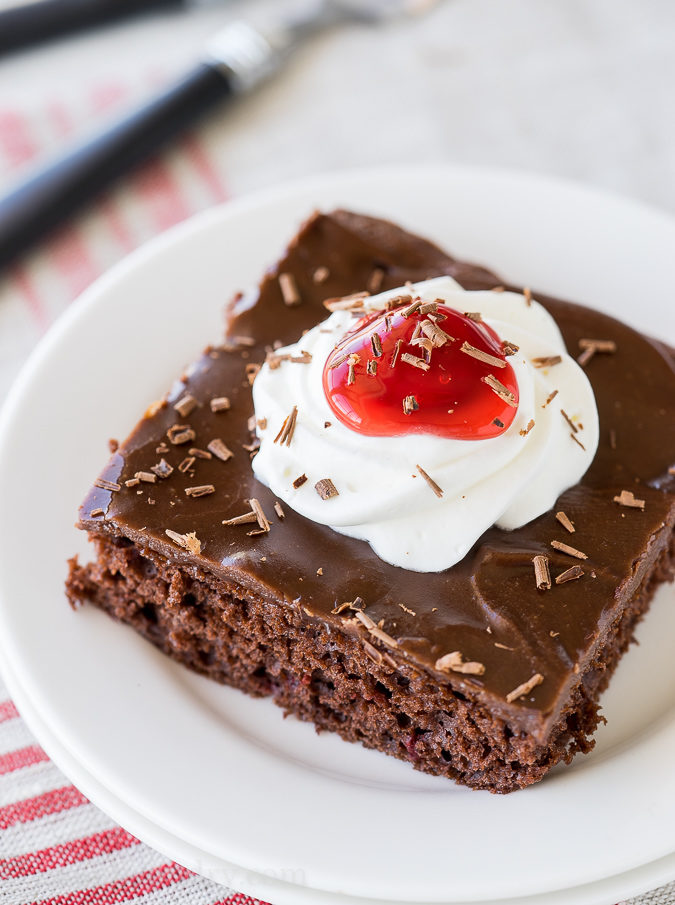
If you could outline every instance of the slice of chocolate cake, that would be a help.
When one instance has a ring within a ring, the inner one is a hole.
[[[251,388],[262,363],[275,367],[274,350],[295,341],[327,316],[324,301],[366,291],[375,293],[447,273],[467,290],[498,289],[501,280],[483,268],[456,261],[435,246],[384,221],[340,211],[312,216],[261,284],[254,305],[230,308],[226,345],[208,349],[162,401],[151,407],[96,480],[80,511],[80,523],[96,547],[97,561],[83,566],[73,559],[66,590],[73,605],[88,601],[129,625],[174,659],[207,676],[255,695],[271,695],[283,709],[345,738],[409,761],[418,769],[447,776],[473,788],[506,793],[538,781],[554,765],[590,748],[599,717],[598,700],[658,585],[672,577],[675,510],[675,369],[670,350],[604,314],[565,302],[536,296],[557,322],[570,354],[579,355],[595,396],[600,424],[597,453],[580,481],[563,492],[551,509],[513,530],[489,527],[456,564],[441,571],[415,571],[386,563],[366,542],[302,516],[255,478],[252,465],[263,431],[272,431],[279,445],[292,443],[296,415],[268,426],[253,407]],[[305,472],[289,477],[298,488],[310,481],[327,507],[338,487],[310,462]],[[570,445],[566,457],[585,445],[584,426],[562,410]],[[412,357],[423,363],[443,324],[436,320]],[[421,464],[416,479],[434,500],[443,490]],[[534,365],[553,368],[555,355]],[[301,355],[287,367],[305,367]],[[501,381],[491,387],[505,398]]]

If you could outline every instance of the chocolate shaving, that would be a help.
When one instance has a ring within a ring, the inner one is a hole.
[[[562,362],[562,356],[558,355],[551,356],[543,356],[532,358],[531,361],[535,368],[541,368],[552,367]]]
[[[344,353],[333,360],[329,366],[329,369],[334,369],[338,367],[348,360],[349,356],[349,353]]]
[[[256,363],[250,363],[245,366],[245,372],[249,385],[252,386],[261,368],[261,365]]]
[[[306,351],[301,350],[300,355],[293,356],[289,356],[288,360],[292,363],[296,363],[307,364],[311,363],[312,359],[312,354]]]
[[[645,500],[636,499],[632,491],[622,490],[619,495],[613,497],[613,501],[624,507],[640,509],[644,511],[645,507]]]
[[[525,299],[527,305],[530,306],[532,302],[532,295],[531,291],[529,287],[523,287],[523,295]]]
[[[480,378],[482,382],[486,383],[493,391],[497,395],[511,407],[516,407],[517,403],[516,402],[515,395],[504,386],[497,378],[490,374]]]
[[[571,428],[573,433],[577,433],[579,429],[565,411],[561,407],[560,411],[563,417]]]
[[[188,425],[183,425],[175,424],[167,430],[167,437],[172,445],[181,445],[194,440],[196,435],[194,430]]]
[[[358,292],[346,296],[334,298],[325,299],[323,304],[326,309],[332,312],[344,310],[353,310],[358,309],[363,310],[363,301],[370,296],[370,292]]]
[[[474,661],[464,661],[463,656],[460,651],[453,651],[437,659],[435,663],[435,669],[439,671],[450,672],[450,671],[469,675],[483,675],[485,672],[485,667],[482,663]]]
[[[178,401],[174,404],[173,408],[184,418],[188,416],[198,405],[197,401],[191,394],[187,393]]]
[[[328,278],[330,274],[328,267],[324,266],[319,266],[314,270],[313,277],[313,282],[317,284],[321,284],[325,282]]]
[[[504,422],[502,422],[499,418],[495,418],[494,417],[493,422],[498,428],[503,428],[504,426]],[[450,413],[455,410],[448,410],[448,413]]]
[[[443,491],[440,487],[418,463],[416,467],[421,475],[433,491],[437,497],[441,498],[443,495]]]
[[[290,414],[285,419],[278,433],[274,439],[274,443],[280,442],[281,445],[290,446],[296,425],[298,412],[297,406],[294,406]]]
[[[553,548],[561,552],[573,557],[584,560],[588,559],[588,555],[562,542],[555,540],[550,542]]]
[[[279,519],[283,520],[285,518],[285,514],[283,509],[279,501],[275,501],[274,506],[275,511]]]
[[[268,533],[272,529],[259,501],[255,498],[250,498],[249,502],[258,522],[261,533]]]
[[[555,583],[559,585],[570,581],[580,579],[584,574],[582,567],[578,565],[574,565],[561,573],[555,578]]]
[[[594,351],[607,354],[611,354],[617,351],[617,345],[615,341],[611,340],[591,339],[581,338],[578,343],[580,349],[584,350],[592,347]]]
[[[231,526],[235,526],[243,524],[250,524],[258,521],[256,513],[252,510],[251,510],[241,515],[221,521],[223,525]]]
[[[166,479],[173,473],[174,469],[163,457],[160,462],[151,467],[151,471],[161,479]]]
[[[546,408],[555,397],[557,396],[559,391],[555,388],[549,395],[542,406],[542,409]]]
[[[182,460],[182,461],[178,466],[178,470],[182,473],[187,472],[193,465],[195,461],[195,457],[189,456]]]
[[[387,300],[386,305],[387,310],[391,310],[405,304],[408,305],[412,300],[412,296],[408,294],[409,295],[402,295],[404,294],[392,297]]]
[[[402,361],[411,365],[424,371],[428,371],[430,366],[425,360],[417,356],[413,355],[409,353],[404,353],[400,356]]]
[[[125,486],[129,488],[136,486],[141,483],[140,482],[140,478],[136,477],[124,481]]]
[[[369,292],[374,294],[379,292],[383,282],[385,271],[380,267],[375,267],[371,273],[367,283],[367,288]]]
[[[505,356],[511,356],[515,354],[519,351],[519,346],[511,342],[507,341],[502,341],[502,351]]]
[[[116,482],[109,481],[106,479],[101,478],[97,478],[94,483],[95,486],[101,489],[107,490],[111,492],[119,492],[121,489],[121,485]]]
[[[615,429],[610,429],[609,434],[609,442],[611,450],[616,450],[617,446],[617,437]]]
[[[374,356],[377,358],[381,357],[383,353],[381,341],[379,334],[376,331],[371,337],[371,344]]]
[[[401,603],[398,603],[398,606],[405,612],[414,617],[417,615],[416,612],[411,609],[405,605]]]
[[[320,480],[314,485],[317,492],[322,500],[327,500],[339,495],[338,491],[330,478],[325,478]]]
[[[292,482],[292,486],[297,489],[304,485],[308,480],[307,476],[304,472],[303,474],[299,476]]]
[[[213,413],[217,413],[231,409],[231,404],[228,397],[222,396],[224,397],[213,397],[210,401],[210,408]]]
[[[480,323],[483,319],[480,312],[464,312],[464,316],[472,321]]]
[[[536,672],[532,677],[522,684],[506,695],[506,701],[510,703],[523,696],[529,694],[533,689],[544,681],[544,677],[540,674]]]
[[[416,298],[402,313],[403,317],[407,318],[418,311],[422,304],[421,298]]]
[[[139,481],[146,483],[156,483],[157,479],[157,475],[155,473],[143,471],[139,471],[135,473],[134,477],[139,479]]]
[[[355,353],[350,353],[348,357],[348,373],[347,386],[352,385],[355,381],[355,368],[356,364],[360,361],[360,356]]]
[[[184,534],[180,534],[170,529],[165,529],[165,534],[178,545],[194,555],[197,555],[201,553],[201,543],[194,532]]]
[[[460,351],[482,362],[501,368],[506,367],[506,362],[494,356],[479,349],[465,341],[460,348]]]
[[[558,521],[567,531],[571,533],[575,533],[575,529],[574,525],[564,511],[559,511],[555,513],[555,517]]]
[[[169,448],[163,441],[156,447],[155,452],[160,455],[163,455],[169,452]]]
[[[424,303],[419,307],[418,312],[420,315],[435,314],[438,312],[438,307],[439,301],[442,302],[442,300],[436,300],[438,301]]]
[[[219,459],[225,462],[232,458],[234,454],[233,453],[220,438],[213,438],[207,445],[207,450]]]
[[[101,508],[96,508],[91,511],[90,516],[93,517],[99,517],[104,515],[104,510]]]
[[[400,349],[402,345],[402,339],[397,339],[395,343],[395,347],[390,364],[390,368],[394,368],[397,362],[399,355]]]
[[[212,454],[209,452],[196,447],[193,447],[188,450],[188,454],[197,458],[208,460],[212,459]]]
[[[370,359],[367,363],[366,371],[369,376],[377,376],[378,362],[374,359]]]
[[[299,305],[301,301],[296,281],[294,275],[289,272],[279,273],[278,281],[285,306],[291,307]]]
[[[432,343],[436,347],[441,347],[450,341],[454,341],[454,337],[452,337],[443,330],[435,323],[428,319],[420,323],[421,330]]]
[[[548,558],[543,555],[535,555],[532,560],[534,567],[536,586],[538,590],[547,590],[551,588],[551,579]]]
[[[403,409],[404,413],[408,415],[415,411],[419,409],[419,404],[416,399],[414,395],[407,395],[403,400]]]
[[[580,441],[575,433],[571,432],[570,435],[571,439],[579,446],[581,447],[581,449],[585,451],[586,448],[585,448],[584,444]]]
[[[535,425],[534,419],[530,419],[525,429],[521,429],[518,434],[521,436],[527,436],[532,429]]]
[[[209,495],[215,492],[215,488],[213,484],[209,484],[203,485],[185,488],[185,493],[188,497],[197,498]]]

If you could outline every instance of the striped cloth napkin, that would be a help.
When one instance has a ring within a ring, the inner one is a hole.
[[[27,729],[0,680],[0,902],[9,905],[111,905],[130,902],[153,905],[265,905],[258,900],[232,891],[195,874],[144,845],[89,802],[52,763]],[[70,302],[104,270],[149,238],[198,211],[228,198],[228,192],[218,160],[199,135],[192,135],[105,198],[91,212],[63,230],[43,248],[29,256],[0,281],[0,401],[4,397],[19,368],[40,337]],[[97,120],[138,93],[138,87],[118,81],[93,84],[73,104],[54,99],[28,114],[23,110],[0,105],[0,189],[26,165],[68,138],[83,122],[95,126]],[[675,883],[630,902],[636,905],[674,905]]]

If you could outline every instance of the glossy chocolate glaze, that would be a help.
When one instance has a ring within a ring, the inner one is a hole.
[[[286,506],[283,522],[275,513],[273,494],[253,477],[247,445],[252,443],[248,422],[253,410],[246,366],[264,359],[265,349],[278,340],[286,345],[326,315],[322,299],[364,289],[375,267],[384,270],[383,289],[447,272],[469,289],[494,287],[500,280],[482,268],[456,261],[434,246],[385,222],[340,211],[310,218],[276,267],[263,279],[255,306],[230,318],[229,336],[251,337],[255,345],[208,350],[172,390],[161,410],[143,418],[103,471],[104,479],[123,482],[165,458],[175,469],[169,478],[112,493],[94,486],[81,509],[82,526],[92,531],[121,533],[180,562],[213,572],[251,592],[302,607],[307,616],[345,625],[350,614],[331,615],[334,605],[362,596],[368,613],[400,646],[389,653],[415,667],[433,670],[436,658],[455,650],[486,665],[484,676],[439,675],[439,680],[487,702],[492,710],[543,738],[561,711],[568,695],[660,550],[668,546],[675,514],[675,480],[667,473],[675,458],[675,369],[668,350],[613,319],[589,309],[537,295],[556,318],[573,355],[583,337],[615,340],[616,354],[596,354],[586,367],[596,395],[601,423],[600,449],[582,482],[562,495],[553,511],[513,532],[490,529],[461,563],[446,572],[420,574],[385,564],[365,544],[301,517]],[[547,591],[536,590],[531,557],[547,553],[553,577],[579,563],[585,576]],[[257,497],[272,525],[269,534],[247,535],[255,525],[224,526],[221,521],[248,511],[248,498]],[[176,468],[193,445],[203,449],[217,436],[235,453],[229,461],[198,458],[187,475]],[[165,528],[181,533],[195,532],[203,550],[195,557],[168,540]],[[302,303],[294,307],[285,306],[276,275],[293,273]],[[166,432],[174,423],[191,425],[196,440],[176,447],[167,440]],[[545,680],[528,695],[507,705],[505,695],[538,672]],[[647,502],[644,511],[618,506],[612,498],[625,488]],[[187,390],[200,404],[184,419],[172,407]],[[583,563],[549,547],[555,538],[588,554]],[[186,496],[184,488],[211,483],[217,490],[196,500]],[[230,410],[213,414],[208,403],[213,396],[229,396]],[[553,517],[560,508],[575,522],[576,532],[570,535]],[[329,277],[321,284],[312,279],[317,267],[328,267]],[[165,454],[155,452],[162,441],[170,448]],[[106,515],[91,516],[99,506]]]

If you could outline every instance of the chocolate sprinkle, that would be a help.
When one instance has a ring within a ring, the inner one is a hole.
[[[419,405],[414,395],[407,395],[403,400],[403,410],[406,415],[410,414],[414,411],[419,410]]]
[[[636,499],[632,491],[622,490],[619,495],[613,497],[613,501],[624,507],[640,509],[644,511],[645,507],[645,500]]]
[[[291,307],[299,305],[301,300],[295,278],[292,273],[286,272],[279,274],[278,279],[279,285],[285,306]]]
[[[580,579],[585,574],[581,566],[575,565],[560,573],[555,579],[555,583],[559,585],[570,581]]]
[[[330,478],[325,478],[318,481],[315,485],[316,490],[322,500],[326,500],[338,496],[339,493],[334,484]]]
[[[544,681],[544,677],[540,674],[536,673],[528,680],[506,695],[506,701],[510,703],[525,695],[529,694],[533,689]]]
[[[530,419],[525,429],[521,429],[519,432],[520,436],[527,436],[532,429],[535,425],[534,419]]]
[[[308,479],[306,474],[304,473],[299,476],[292,482],[292,486],[296,489],[300,488],[300,487],[306,483]]]
[[[196,435],[193,429],[188,425],[183,425],[175,424],[167,430],[167,436],[172,445],[181,445],[194,440]]]
[[[215,486],[211,483],[206,485],[202,485],[185,488],[185,493],[188,497],[197,498],[209,495],[215,492]]]
[[[548,558],[543,555],[535,555],[532,560],[534,566],[536,586],[538,590],[547,590],[551,588],[551,581]]]
[[[464,342],[460,348],[460,351],[480,361],[494,366],[500,368],[506,367],[506,362],[499,358],[483,351],[479,349],[467,342]]]
[[[437,497],[441,498],[443,495],[443,491],[440,487],[418,463],[416,467],[421,475],[433,491]]]
[[[531,359],[532,363],[535,368],[542,368],[551,367],[561,363],[562,361],[562,356],[558,355],[552,356],[542,356]]]
[[[289,447],[295,430],[298,412],[297,406],[294,406],[290,414],[285,419],[278,433],[274,439],[274,443],[280,442],[280,444]]]
[[[490,374],[481,378],[481,381],[485,383],[505,402],[512,407],[516,407],[517,403],[516,402],[515,395],[504,386],[497,378]]]
[[[232,407],[228,397],[222,396],[224,397],[213,397],[210,402],[210,407],[212,412],[216,413],[228,410]]]
[[[98,478],[94,483],[96,487],[113,492],[119,492],[121,489],[121,485],[116,482],[112,482],[102,478]]]
[[[483,675],[485,672],[485,667],[482,663],[474,661],[464,661],[463,656],[460,651],[453,651],[437,659],[435,663],[435,669],[444,672],[455,672],[470,675]]]
[[[571,533],[575,533],[575,529],[574,525],[564,511],[559,511],[555,513],[555,517],[558,521],[565,529]]]
[[[233,453],[220,438],[213,438],[207,445],[207,449],[217,458],[225,462],[232,458],[234,454]]]
[[[573,557],[584,560],[588,559],[588,555],[562,542],[555,540],[550,542],[553,548],[561,552]]]
[[[184,418],[188,416],[198,405],[197,401],[191,394],[187,393],[178,401],[174,404],[173,408]]]

